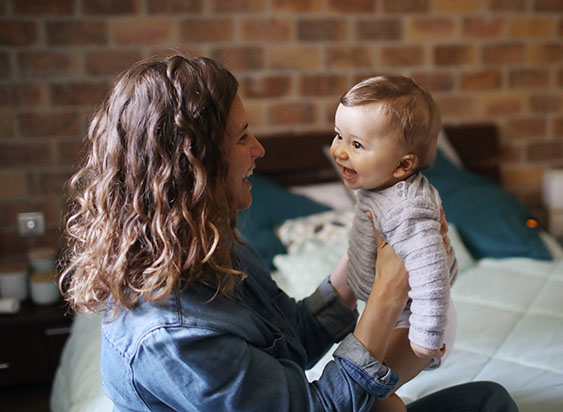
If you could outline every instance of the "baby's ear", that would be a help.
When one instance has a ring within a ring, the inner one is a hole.
[[[414,154],[405,154],[401,159],[399,164],[393,172],[393,176],[400,179],[410,175],[416,171],[419,164],[419,157]]]

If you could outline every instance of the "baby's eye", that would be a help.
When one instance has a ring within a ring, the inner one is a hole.
[[[354,140],[353,145],[355,149],[359,149],[362,148],[362,144],[356,141],[355,142]]]
[[[338,133],[336,133],[335,138],[339,139],[337,140],[342,140],[342,136]]]

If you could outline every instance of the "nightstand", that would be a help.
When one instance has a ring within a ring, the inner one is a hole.
[[[67,311],[62,301],[55,304],[41,306],[28,302],[22,303],[19,313],[12,315],[0,315],[0,386],[5,386],[38,382],[49,382],[52,378],[58,364],[62,349],[70,330],[72,316]]]

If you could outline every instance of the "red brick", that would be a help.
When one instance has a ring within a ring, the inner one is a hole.
[[[315,12],[322,11],[323,7],[323,0],[273,0],[271,5],[273,12]]]
[[[283,97],[289,95],[291,84],[291,79],[289,76],[285,75],[259,77],[254,75],[252,76],[240,79],[241,85],[241,89],[243,93],[243,97],[254,98]]]
[[[486,64],[508,64],[523,63],[525,58],[525,46],[520,43],[505,43],[501,44],[483,45],[482,52],[482,62]]]
[[[14,46],[27,46],[37,44],[39,38],[38,23],[37,21],[18,20],[4,20],[0,26],[0,44],[5,47]]]
[[[563,117],[556,117],[552,119],[552,127],[554,135],[562,137],[563,135]]]
[[[102,82],[82,81],[84,82],[74,82],[56,83],[51,85],[51,89],[52,103],[56,106],[66,106],[96,105],[102,102],[109,90],[108,83]]]
[[[526,0],[488,0],[487,2],[490,10],[495,11],[501,12],[512,11],[525,11],[527,6],[526,4]]]
[[[46,103],[44,84],[30,83],[13,83],[9,84],[0,85],[0,106],[11,107],[35,107],[43,105]]]
[[[27,137],[71,136],[73,137],[81,135],[81,116],[77,113],[69,112],[48,111],[50,112],[28,112],[19,114],[17,119],[22,136]]]
[[[535,94],[530,97],[529,101],[532,112],[541,113],[556,112],[560,110],[562,106],[562,99],[561,94]]]
[[[130,15],[139,13],[140,9],[141,9],[140,0],[121,0],[117,1],[113,0],[86,0],[88,1],[81,1],[83,14],[88,15]]]
[[[5,111],[0,111],[0,138],[9,138],[14,137],[14,122],[13,113]]]
[[[374,67],[374,63],[375,63],[371,48],[367,47],[329,47],[326,51],[326,63],[328,68],[333,69],[351,69],[370,68]]]
[[[509,120],[506,125],[506,136],[514,138],[536,138],[544,136],[546,132],[547,128],[547,123],[544,117],[539,118],[535,117],[526,118]]]
[[[526,150],[526,160],[530,162],[546,161],[555,160],[560,160],[563,156],[563,142],[544,142],[546,143],[528,144]]]
[[[60,141],[57,145],[57,164],[61,164],[69,166],[78,167],[82,159],[84,149],[84,145],[81,141],[73,140],[68,141]]]
[[[554,43],[536,44],[529,45],[530,55],[530,63],[563,63],[563,45],[559,42]]]
[[[370,18],[368,19],[364,19],[358,20],[354,26],[356,33],[356,39],[361,40],[400,40],[402,37],[402,29],[401,20],[396,18],[390,18],[386,19],[378,18]]]
[[[26,0],[13,1],[13,11],[15,15],[35,15],[39,16],[54,15],[73,15],[75,8],[75,2],[72,0],[34,0],[32,1]]]
[[[518,16],[510,19],[510,34],[511,38],[520,38],[524,39],[541,38],[550,38],[553,30],[552,27],[552,19],[548,17],[528,16],[524,17],[522,16]]]
[[[227,42],[233,39],[233,19],[227,18],[198,18],[185,20],[180,22],[180,41],[185,44],[222,42]]]
[[[270,124],[275,125],[306,124],[312,124],[315,120],[315,109],[313,103],[301,103],[297,102],[295,103],[279,103],[273,104],[269,107],[268,114]]]
[[[104,45],[108,43],[107,26],[106,22],[99,20],[83,20],[81,21],[47,21],[46,26],[47,40],[49,45],[54,46],[77,46]]]
[[[24,194],[24,180],[21,171],[5,170],[0,170],[0,199],[14,199],[21,198]],[[5,210],[4,212],[1,214],[5,214]]]
[[[349,13],[373,13],[376,9],[375,0],[349,0],[345,1],[339,0],[329,0],[328,5],[329,12],[330,11],[344,14]]]
[[[450,65],[463,65],[476,63],[476,53],[473,45],[443,45],[434,47],[434,63],[439,66]]]
[[[212,49],[211,53],[211,57],[220,61],[227,67],[232,70],[240,71],[253,70],[258,70],[263,68],[265,63],[264,50],[260,47],[233,46],[222,48]]]
[[[315,96],[313,97],[328,96],[340,97],[349,87],[348,81],[346,76],[331,74],[322,74],[309,74],[301,76],[300,85],[300,92],[302,96],[306,97]]]
[[[297,22],[297,36],[299,41],[330,41],[345,40],[347,36],[346,21],[334,18],[328,19],[303,19]]]
[[[203,0],[147,0],[147,9],[150,14],[166,14],[189,13],[200,13],[203,9],[202,4]]]
[[[423,65],[425,62],[424,50],[422,46],[397,46],[395,47],[383,47],[381,51],[381,66],[385,67],[408,66],[406,67]]]
[[[533,7],[535,11],[546,12],[563,12],[563,2],[560,1],[562,0],[534,0],[534,4]]]
[[[173,41],[174,28],[175,22],[172,18],[162,17],[156,17],[152,18],[125,18],[112,21],[112,32],[115,43],[119,45],[152,45],[169,43]]]
[[[8,54],[6,53],[0,53],[0,77],[5,78],[10,77],[12,72],[10,58]]]
[[[454,96],[445,96],[435,95],[434,99],[439,107],[443,122],[448,122],[448,117],[460,118],[474,118],[477,112],[476,108],[477,106],[474,97]]]
[[[481,38],[499,38],[504,35],[505,19],[500,17],[491,18],[479,17],[464,17],[463,22],[462,34],[464,37]]]
[[[31,196],[44,196],[55,195],[62,198],[67,193],[66,184],[74,172],[70,171],[42,171],[29,174],[27,184]]]
[[[253,12],[260,12],[264,10],[264,1],[260,0],[212,0],[211,9],[216,12],[222,13]]]
[[[499,89],[502,84],[502,72],[498,69],[485,69],[481,70],[461,73],[460,82],[460,88],[463,90],[476,90]]]
[[[251,42],[286,42],[290,41],[292,33],[292,22],[290,19],[272,18],[250,18],[246,19],[242,19],[240,23],[241,27],[241,40]]]
[[[483,107],[483,113],[487,116],[512,115],[522,113],[524,106],[524,98],[520,95],[513,95],[496,94],[488,96],[481,96],[482,105]]]
[[[549,70],[545,69],[513,69],[509,74],[509,84],[511,88],[544,88],[549,86]]]
[[[430,9],[430,4],[429,0],[383,0],[383,8],[385,12],[398,13],[415,13],[428,12]]]
[[[84,56],[86,73],[90,75],[113,75],[122,71],[129,67],[134,63],[142,59],[142,54],[138,51],[106,50],[108,51],[86,51]]]
[[[518,142],[509,141],[507,142],[502,142],[500,152],[500,159],[501,164],[518,163],[522,163],[525,156],[525,149],[523,145]]]
[[[544,171],[542,166],[530,165],[517,165],[510,168],[506,167],[501,170],[501,178],[503,187],[507,190],[521,190],[527,187],[535,187],[533,188],[541,187],[542,183],[543,173]]]
[[[320,47],[298,46],[285,46],[283,47],[275,47],[267,49],[267,67],[274,69],[315,69],[321,66]]]
[[[78,56],[77,53],[73,53],[49,51],[38,51],[36,52],[31,51],[19,53],[17,57],[19,76],[23,78],[42,78],[46,77],[51,78],[62,77],[77,74],[79,70]]]
[[[481,4],[480,5],[481,0],[465,0],[461,1],[457,0],[433,0],[433,6],[432,8],[433,12],[459,14],[459,15],[478,12],[480,10]]]
[[[444,17],[414,17],[409,21],[408,32],[408,38],[416,41],[438,39],[449,39],[454,37],[455,23],[454,18]]]
[[[431,92],[435,92],[452,91],[454,87],[455,80],[453,74],[449,72],[422,72],[418,73],[413,73],[412,78],[422,86],[427,89]]]
[[[0,163],[4,168],[21,167],[35,167],[48,166],[52,164],[50,153],[49,144],[46,142],[26,142],[20,143],[0,141]]]

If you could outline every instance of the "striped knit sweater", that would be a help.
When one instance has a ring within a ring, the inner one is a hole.
[[[441,202],[438,192],[421,173],[416,173],[405,180],[380,191],[359,190],[357,200],[353,225],[350,233],[349,246],[348,282],[359,299],[368,300],[375,274],[376,248],[376,240],[370,223],[364,212],[371,210],[377,230],[404,262],[409,275],[411,305],[409,339],[415,344],[430,349],[441,349],[447,318],[450,290],[457,276],[457,263],[451,245],[449,262],[440,232],[440,212]]]

